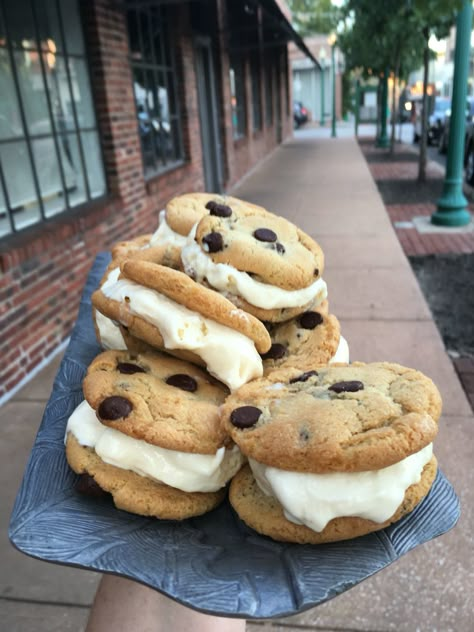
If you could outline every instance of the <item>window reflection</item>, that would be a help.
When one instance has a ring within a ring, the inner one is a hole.
[[[45,0],[2,0],[6,24],[0,23],[0,155],[3,176],[0,180],[0,237],[53,216],[67,209],[84,203],[105,193],[105,179],[80,22],[78,0],[65,0],[56,3]]]
[[[175,96],[176,75],[171,62],[172,56],[165,36],[166,28],[163,9],[155,7],[128,10],[128,25],[131,62],[133,74],[133,83],[145,176],[149,177],[182,161],[183,157],[178,107]]]

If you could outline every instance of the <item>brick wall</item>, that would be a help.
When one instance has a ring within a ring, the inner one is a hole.
[[[136,118],[131,74],[128,62],[128,44],[124,15],[111,0],[97,0],[83,3],[84,31],[90,62],[90,75],[102,145],[109,196],[106,201],[73,211],[44,225],[35,227],[5,240],[0,249],[0,398],[20,382],[69,335],[75,320],[82,288],[95,255],[119,240],[155,230],[157,224],[158,212],[174,193],[203,188],[202,167],[191,45],[185,12],[175,11],[173,30],[180,29],[176,44],[178,49],[178,72],[182,74],[182,105],[187,114],[184,125],[187,129],[186,150],[190,163],[147,183],[144,179]]]
[[[190,21],[187,8],[179,5],[170,9],[171,13],[173,39],[177,49],[177,68],[183,137],[186,160],[184,165],[149,181],[144,180],[139,136],[137,129],[125,18],[117,3],[112,0],[89,0],[82,2],[85,39],[89,53],[91,81],[102,146],[108,190],[108,199],[72,211],[40,226],[34,227],[2,241],[0,247],[0,399],[17,385],[68,336],[74,323],[84,282],[95,255],[117,241],[156,229],[158,212],[173,195],[193,190],[202,190],[204,186],[199,118]],[[235,143],[232,136],[228,58],[224,40],[218,42],[220,56],[221,140],[223,148],[225,188],[229,188],[277,145],[275,126],[265,126],[265,95],[262,86],[262,131],[252,132],[250,72],[247,65],[246,82],[248,124],[247,137]],[[281,71],[282,138],[286,138],[292,131],[291,117],[286,117],[284,64]],[[222,12],[223,0],[216,0],[216,7]],[[220,25],[225,16],[223,12],[219,17]]]

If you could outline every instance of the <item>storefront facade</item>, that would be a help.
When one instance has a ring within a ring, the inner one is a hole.
[[[0,264],[0,402],[6,398],[65,341],[73,325],[84,280],[96,254],[118,241],[155,231],[159,211],[172,196],[192,190],[225,191],[292,133],[292,113],[287,43],[291,33],[280,5],[273,0],[243,3],[226,0],[172,2],[93,0],[0,0]]]

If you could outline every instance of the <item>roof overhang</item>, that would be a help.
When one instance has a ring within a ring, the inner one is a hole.
[[[298,48],[320,69],[322,68],[317,60],[306,45],[302,37],[296,31],[287,17],[282,10],[277,0],[248,0],[249,4],[260,5],[265,17],[274,22],[275,27],[285,34],[288,41],[293,41]]]
[[[317,60],[306,45],[302,37],[296,32],[289,19],[289,11],[287,16],[282,9],[278,0],[245,0],[245,4],[251,7],[260,7],[264,18],[276,31],[281,34],[283,42],[293,41],[298,48],[320,69],[322,68]],[[189,0],[118,0],[118,3],[123,5],[125,8],[130,7],[136,8],[145,7],[149,7],[155,5],[172,5],[181,4]],[[207,0],[190,0],[195,2],[204,2]]]

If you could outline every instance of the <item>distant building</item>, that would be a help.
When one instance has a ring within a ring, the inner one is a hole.
[[[324,98],[324,114],[327,122],[332,116],[332,81],[331,48],[329,44],[327,35],[316,35],[303,40],[318,63],[317,65],[307,56],[301,53],[299,49],[292,43],[289,47],[293,86],[293,100],[302,102],[310,111],[312,120],[319,122],[321,118],[322,90]],[[341,76],[343,66],[341,52],[336,48],[335,52],[336,80],[336,118],[341,119],[342,103],[342,87]]]
[[[193,0],[89,0],[33,1],[1,0],[0,13],[0,401],[52,353],[71,331],[84,281],[96,253],[109,248],[115,242],[156,230],[159,211],[172,196],[192,190],[225,191],[292,133],[292,108],[287,43],[290,38],[305,46],[289,24],[287,9],[279,0]]]

